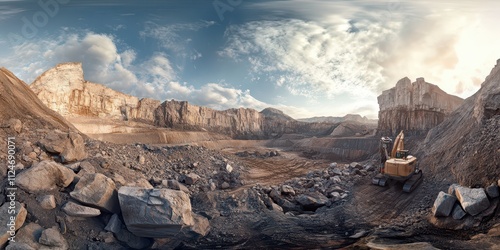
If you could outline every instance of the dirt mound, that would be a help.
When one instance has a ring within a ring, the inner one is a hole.
[[[500,60],[482,85],[481,89],[474,95],[470,97],[455,111],[451,114],[449,118],[429,132],[423,144],[419,147],[417,154],[421,160],[420,166],[425,171],[429,170],[434,173],[435,177],[443,180],[452,177],[462,185],[471,186],[479,185],[486,186],[497,181],[500,175]]]
[[[4,68],[0,68],[0,120],[4,121],[13,118],[20,119],[23,123],[30,122],[37,123],[37,125],[41,127],[49,125],[60,129],[75,128],[58,114],[45,106],[30,89],[28,85],[18,78],[12,73]]]

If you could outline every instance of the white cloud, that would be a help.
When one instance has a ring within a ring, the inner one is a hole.
[[[14,8],[10,6],[0,6],[0,21],[3,20],[9,19],[9,18],[14,16],[25,11],[24,9],[16,8]]]
[[[460,3],[442,3],[427,1],[339,1],[334,4],[323,1],[290,0],[263,2],[249,5],[254,8],[279,13],[283,11],[292,13],[297,18],[268,21],[257,21],[229,27],[226,32],[228,44],[219,54],[237,61],[246,61],[251,65],[249,74],[251,79],[265,78],[280,88],[285,88],[292,94],[315,98],[320,96],[333,101],[340,95],[349,94],[356,96],[359,100],[353,100],[353,105],[362,99],[373,98],[383,90],[394,86],[397,81],[406,76],[411,78],[424,77],[429,82],[436,84],[449,93],[466,97],[477,91],[479,83],[489,72],[500,53],[500,48],[496,43],[500,38],[498,34],[491,31],[499,20],[490,9],[499,2],[490,2],[481,6],[472,1],[464,1]]]
[[[174,70],[169,59],[167,58],[165,54],[161,53],[156,53],[158,54],[153,55],[150,59],[143,64],[143,70],[148,73],[148,75],[161,78],[168,81],[170,80],[174,80],[177,78]]]
[[[380,24],[360,21],[356,25],[360,31],[356,33],[347,32],[348,24],[341,30],[338,25],[329,26],[310,21],[291,19],[292,20],[269,21],[256,21],[240,26],[230,26],[228,46],[219,54],[238,60],[248,59],[252,66],[252,73],[278,75],[277,86],[284,86],[293,94],[311,97],[321,93],[331,97],[344,92],[361,93],[365,90],[374,91],[378,83],[385,80],[381,73],[382,67],[373,64],[373,61],[382,60],[386,55],[376,48],[376,44],[383,42],[387,36],[395,33],[398,27],[394,22],[384,26]]]

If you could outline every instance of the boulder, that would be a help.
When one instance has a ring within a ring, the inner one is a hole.
[[[466,214],[465,212],[460,205],[456,203],[453,208],[452,212],[451,212],[453,219],[457,220],[461,220]]]
[[[300,195],[296,198],[297,202],[301,205],[306,209],[313,209],[318,208],[327,204],[329,200],[328,199],[327,197],[322,194],[318,192],[314,192],[312,193],[304,194]]]
[[[338,168],[334,168],[332,171],[333,174],[336,175],[342,175],[342,171],[339,169]]]
[[[483,188],[469,188],[460,186],[455,188],[456,195],[458,200],[459,200],[462,207],[466,212],[474,216],[480,213],[485,210],[489,207],[490,203],[485,192]]]
[[[38,142],[47,152],[55,154],[59,154],[62,162],[70,162],[82,160],[86,157],[85,146],[83,137],[79,134],[74,132],[67,133],[63,133],[56,131],[54,131],[46,137]]]
[[[45,209],[50,210],[55,208],[56,207],[56,203],[54,195],[44,195],[36,198],[42,208]]]
[[[337,201],[341,199],[341,196],[339,192],[333,192],[330,194],[332,199],[335,201]]]
[[[184,227],[191,227],[195,223],[193,218],[189,196],[185,192],[169,189],[150,189],[134,187],[121,187],[118,192],[119,201],[121,208],[124,221],[129,231],[138,236],[154,238],[173,237],[177,235]]]
[[[352,168],[355,168],[359,170],[362,170],[363,168],[363,166],[357,162],[353,162],[349,165],[351,169]]]
[[[87,205],[92,206],[105,210],[106,212],[119,213],[119,206],[116,188],[115,184],[113,180],[99,173],[93,174],[85,174],[79,181],[75,187],[74,191],[70,193],[71,197],[82,203]]]
[[[210,225],[208,219],[200,215],[194,213],[192,214],[194,223],[191,227],[187,227],[183,228],[183,230],[187,235],[192,237],[193,238],[198,238],[201,236],[206,236],[208,233],[210,229]]]
[[[100,215],[101,213],[99,209],[89,207],[77,204],[77,203],[70,201],[71,202],[67,202],[62,208],[62,212],[63,210],[67,215],[75,217],[81,217],[85,218],[90,217],[95,217]]]
[[[66,240],[57,229],[53,228],[48,228],[43,231],[39,239],[39,243],[44,245],[47,246],[52,247],[52,249],[64,250],[69,249],[68,244]]]
[[[118,215],[119,214],[113,214],[105,228],[106,231],[111,232],[115,235],[117,239],[128,246],[133,249],[144,249],[152,245],[152,240],[147,238],[139,237],[133,234],[129,231],[124,226]]]
[[[185,186],[176,180],[164,180],[163,182],[162,180],[162,185],[166,186],[166,187],[174,190],[178,190],[182,191],[186,193],[189,193],[189,189]]]
[[[4,249],[7,250],[36,250],[36,248],[34,248],[28,244],[27,243],[23,243],[15,242],[13,243],[9,243],[9,245]]]
[[[499,186],[495,183],[493,183],[485,189],[487,195],[491,198],[496,198],[500,196],[499,190]]]
[[[78,161],[84,159],[86,156],[84,139],[77,133],[71,132],[68,134],[69,140],[64,151],[60,154],[62,162],[69,162]]]
[[[32,248],[33,249],[40,249],[41,245],[38,241],[41,235],[41,234],[45,229],[38,224],[32,222],[25,225],[19,229],[16,235],[16,244],[9,243],[8,247],[5,249],[9,249],[9,247],[12,246],[10,249],[24,249],[22,248],[15,248],[12,245],[22,244],[23,246],[26,245]]]
[[[194,173],[190,173],[184,176],[184,182],[189,185],[193,185],[194,184],[201,178],[200,176]]]
[[[148,238],[142,237],[137,236],[130,232],[126,227],[122,227],[122,228],[119,232],[114,234],[117,240],[125,244],[131,249],[150,249],[151,245],[153,244],[153,240]]]
[[[25,221],[27,215],[27,211],[22,204],[16,201],[10,201],[12,202],[7,202],[3,204],[0,208],[0,248],[3,248],[8,241],[10,237],[15,237],[15,231],[22,227]],[[16,213],[9,213],[13,211]],[[14,238],[15,241],[17,238]]]
[[[107,224],[105,228],[106,231],[114,233],[119,233],[119,232],[121,229],[123,224],[122,223],[118,215],[119,214],[113,214]]]
[[[440,216],[445,217],[449,216],[457,199],[456,198],[456,197],[445,193],[441,191],[438,195],[434,203],[432,210],[433,215],[436,217]]]
[[[448,190],[448,194],[456,197],[455,188],[461,186],[457,184],[453,184],[449,186]]]
[[[281,185],[281,193],[284,195],[295,195],[295,191],[292,186],[287,185],[283,185],[282,187]]]
[[[32,193],[55,190],[59,187],[66,187],[70,185],[73,180],[75,176],[74,172],[68,168],[67,168],[62,165],[52,161],[42,161],[36,165],[22,172],[17,176],[16,181],[17,186],[26,191]]]

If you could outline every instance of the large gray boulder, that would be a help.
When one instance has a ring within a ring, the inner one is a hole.
[[[129,231],[138,236],[143,237],[158,238],[173,237],[190,227],[195,229],[195,221],[192,214],[190,199],[188,195],[184,192],[170,189],[151,189],[136,187],[129,187],[125,186],[120,188],[118,192],[119,201],[124,221]],[[197,230],[206,234],[207,230]]]
[[[87,205],[99,208],[106,211],[106,212],[119,213],[119,206],[118,197],[115,184],[113,180],[100,173],[93,174],[85,174],[79,181],[75,187],[74,191],[70,193],[71,197],[80,202]]]
[[[469,188],[461,186],[455,187],[456,196],[465,212],[473,216],[478,214],[485,210],[489,207],[490,203],[486,194],[483,188]]]
[[[317,192],[313,192],[313,193],[304,194],[300,195],[296,198],[296,201],[305,208],[307,209],[311,209],[318,208],[327,204],[329,200],[328,199],[327,197],[322,194]]]
[[[16,181],[17,186],[26,191],[32,193],[55,190],[59,187],[66,187],[70,185],[73,180],[75,176],[74,172],[68,168],[67,168],[62,165],[52,161],[42,161],[34,166],[22,172],[17,176]]]
[[[432,210],[434,216],[441,216],[445,217],[449,216],[457,199],[456,198],[455,196],[448,194],[445,193],[441,191],[438,195],[434,203]]]
[[[46,151],[54,154],[58,154],[61,158],[62,162],[70,162],[82,160],[86,157],[85,147],[85,143],[83,138],[80,134],[73,132],[67,133],[63,133],[58,131],[54,131],[46,136],[46,137],[39,141],[39,143]]]

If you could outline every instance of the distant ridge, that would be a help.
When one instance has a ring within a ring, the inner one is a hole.
[[[323,116],[307,118],[297,119],[298,121],[307,122],[328,123],[334,123],[351,122],[355,122],[372,124],[376,124],[378,120],[374,119],[369,119],[358,114],[348,114],[343,117]]]

